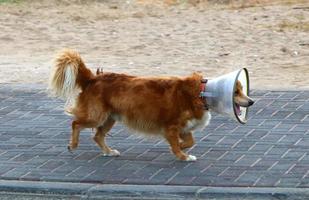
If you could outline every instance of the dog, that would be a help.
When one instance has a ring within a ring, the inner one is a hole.
[[[105,156],[119,156],[120,152],[108,146],[105,141],[106,136],[117,120],[120,121],[129,128],[143,133],[162,136],[169,143],[171,150],[179,160],[186,161],[196,161],[196,156],[186,154],[183,150],[194,146],[193,130],[202,129],[209,124],[211,116],[206,100],[200,97],[201,87],[203,78],[201,74],[195,73],[186,77],[141,77],[124,74],[110,73],[99,70],[94,74],[86,66],[78,52],[69,49],[65,49],[56,57],[54,66],[50,80],[50,90],[55,96],[63,98],[68,101],[73,99],[73,104],[68,112],[74,116],[70,141],[68,148],[71,151],[78,147],[80,131],[86,128],[92,128],[96,130],[93,139],[103,152]],[[254,102],[242,92],[241,84],[238,82],[236,87],[235,96],[235,106],[250,106]]]

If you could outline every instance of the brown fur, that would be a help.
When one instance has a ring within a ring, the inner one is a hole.
[[[247,107],[251,106],[254,102],[251,98],[244,94],[243,89],[243,88],[240,81],[237,81],[236,83],[236,87],[234,93],[234,102],[239,105],[243,107]]]
[[[190,76],[182,78],[175,77],[155,78],[145,78],[113,73],[104,73],[99,70],[95,76],[92,72],[87,68],[77,52],[70,50],[65,50],[56,58],[55,69],[51,76],[51,88],[57,96],[67,98],[77,90],[81,91],[77,97],[76,102],[71,111],[75,118],[72,124],[72,133],[69,147],[70,151],[78,147],[80,131],[85,128],[96,128],[96,133],[93,139],[103,151],[108,154],[118,154],[105,144],[105,137],[107,133],[118,119],[132,129],[146,133],[162,135],[169,143],[174,154],[181,160],[188,160],[188,155],[181,150],[190,147],[194,144],[192,133],[183,133],[183,130],[189,120],[202,118],[204,113],[204,105],[203,100],[199,97],[200,87],[202,76],[196,73]],[[67,75],[67,68],[72,68],[74,73]],[[65,79],[69,83],[74,83],[74,85],[66,88]]]

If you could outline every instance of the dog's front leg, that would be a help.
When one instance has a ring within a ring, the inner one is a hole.
[[[196,157],[192,155],[188,155],[181,150],[181,146],[179,141],[180,139],[180,133],[181,133],[179,129],[175,126],[174,126],[167,129],[166,130],[165,137],[169,144],[170,144],[172,152],[176,155],[176,157],[180,159],[180,160],[187,161],[196,161]]]
[[[181,140],[182,140],[180,144],[180,147],[182,150],[187,148],[191,148],[194,144],[195,143],[194,140],[192,132],[184,132],[186,133],[181,133],[180,136]]]

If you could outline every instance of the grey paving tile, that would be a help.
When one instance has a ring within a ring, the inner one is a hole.
[[[246,184],[248,186],[254,186],[256,182],[260,179],[261,175],[262,174],[257,173],[254,171],[246,171],[238,177],[235,181],[241,184]]]

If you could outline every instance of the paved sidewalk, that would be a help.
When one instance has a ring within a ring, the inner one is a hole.
[[[146,138],[140,135],[130,134],[120,123],[111,130],[112,137],[107,138],[109,145],[117,149],[122,153],[120,157],[105,157],[101,156],[99,149],[91,139],[91,130],[81,132],[80,146],[73,154],[67,151],[71,119],[63,113],[63,102],[46,96],[44,85],[32,85],[0,84],[0,180],[14,180],[87,183],[96,184],[165,185],[227,187],[273,187],[296,188],[309,188],[309,91],[252,91],[252,96],[257,100],[249,112],[249,121],[245,126],[225,117],[214,115],[210,124],[204,131],[195,133],[196,145],[188,151],[199,158],[197,162],[185,162],[177,161],[169,151],[168,145],[163,141],[157,138]]]

